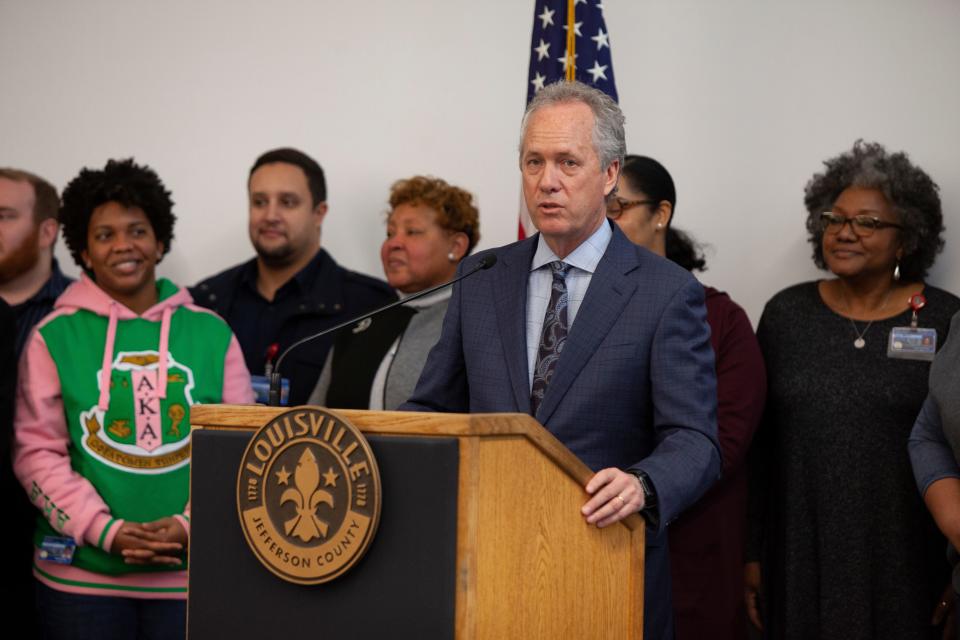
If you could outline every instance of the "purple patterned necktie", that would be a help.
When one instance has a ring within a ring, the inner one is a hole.
[[[553,279],[550,298],[546,311],[534,371],[531,394],[531,413],[535,416],[554,373],[568,334],[568,295],[565,281],[570,265],[560,261],[554,261],[549,265],[553,273]]]

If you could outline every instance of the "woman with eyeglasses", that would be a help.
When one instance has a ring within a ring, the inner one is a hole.
[[[851,150],[826,161],[824,172],[814,175],[805,188],[806,224],[816,266],[830,271],[831,277],[786,288],[767,302],[757,330],[768,373],[767,407],[750,456],[750,527],[745,597],[751,619],[770,638],[887,638],[899,640],[939,637],[934,625],[945,614],[942,595],[948,579],[942,540],[914,485],[907,450],[908,435],[927,394],[928,373],[935,349],[946,340],[950,319],[960,308],[960,299],[923,281],[943,245],[942,210],[936,184],[903,153],[888,153],[880,144],[857,141]]]
[[[722,479],[668,528],[676,640],[698,640],[705,637],[718,640],[742,638],[746,627],[743,603],[743,557],[747,481],[744,462],[749,444],[762,415],[766,384],[764,366],[757,341],[745,311],[726,294],[709,286],[705,287],[707,315],[716,362],[718,389],[718,433],[723,459]],[[676,190],[670,173],[656,160],[643,156],[627,155],[624,162],[615,197],[608,201],[607,213],[632,241],[692,271],[704,271],[707,263],[694,240],[671,225],[676,203]]]

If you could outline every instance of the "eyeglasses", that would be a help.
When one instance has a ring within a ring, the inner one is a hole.
[[[617,197],[613,197],[607,204],[607,215],[612,219],[616,219],[627,209],[642,205],[654,205],[658,203],[649,199],[630,201]]]
[[[843,216],[832,212],[823,212],[820,217],[820,224],[823,231],[835,234],[840,232],[845,225],[849,223],[853,232],[860,237],[870,237],[877,229],[892,228],[903,229],[904,227],[900,224],[884,221],[874,216],[866,215],[858,215],[850,217]]]

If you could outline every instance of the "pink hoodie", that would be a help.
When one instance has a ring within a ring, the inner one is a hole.
[[[31,334],[20,361],[16,403],[14,455],[14,471],[36,505],[45,512],[52,525],[73,538],[78,545],[94,545],[108,551],[124,521],[111,516],[110,509],[90,482],[73,470],[69,455],[71,442],[63,406],[58,369],[39,330],[55,318],[86,309],[108,318],[106,342],[102,361],[99,408],[104,411],[109,407],[111,369],[118,321],[138,318],[135,313],[109,296],[87,277],[83,276],[56,300],[54,311],[40,322]],[[35,561],[35,576],[52,588],[63,591],[147,598],[185,598],[186,571],[130,574],[119,576],[102,576],[71,566]],[[170,319],[177,308],[184,307],[197,312],[215,315],[210,311],[194,305],[187,290],[182,288],[143,313],[140,318],[161,323],[158,371],[159,398],[166,395]],[[237,339],[232,337],[224,362],[222,401],[229,404],[247,404],[255,402],[249,376]],[[181,514],[173,514],[189,533],[189,502]],[[47,493],[36,490],[42,486]]]

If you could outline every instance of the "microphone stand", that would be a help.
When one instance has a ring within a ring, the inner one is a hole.
[[[280,366],[286,355],[301,345],[356,324],[374,316],[417,299],[424,297],[444,288],[451,286],[481,270],[488,269],[496,263],[497,257],[493,254],[488,254],[482,258],[472,270],[450,281],[388,304],[365,314],[351,319],[312,335],[304,337],[287,347],[279,357],[270,375],[270,385],[268,395],[268,406],[280,406],[280,389],[282,380],[280,370]]]

